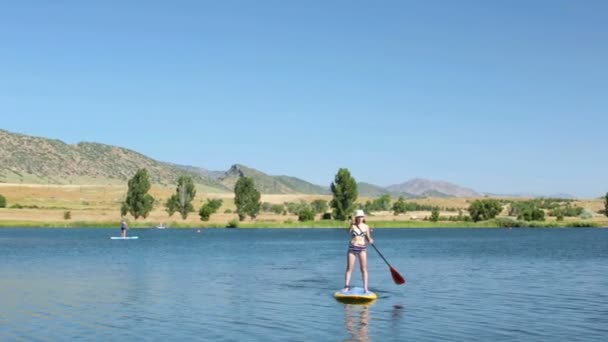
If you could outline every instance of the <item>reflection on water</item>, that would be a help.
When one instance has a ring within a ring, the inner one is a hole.
[[[370,341],[369,335],[370,311],[369,309],[372,304],[363,305],[349,304],[345,304],[345,325],[349,338],[344,341]]]
[[[343,254],[344,232],[340,230],[240,230],[210,229],[201,234],[191,230],[138,230],[139,240],[119,241],[107,239],[111,232],[104,229],[0,229],[0,341],[30,340],[130,340],[290,341],[297,340],[328,341],[563,341],[605,341],[608,331],[608,229],[474,229],[397,229],[377,230],[374,237],[382,242],[382,251],[409,276],[407,286],[394,285],[380,257],[370,255],[369,266],[373,289],[380,297],[372,304],[355,305],[338,303],[331,295],[343,285]]]
[[[400,325],[399,324],[403,319],[404,314],[403,313],[404,309],[403,305],[398,304],[394,304],[392,309],[391,312],[391,326],[396,328]]]

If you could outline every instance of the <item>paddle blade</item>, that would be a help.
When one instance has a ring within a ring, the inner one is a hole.
[[[407,283],[404,277],[396,270],[392,267],[390,267],[390,271],[393,279],[395,283],[399,285]]]

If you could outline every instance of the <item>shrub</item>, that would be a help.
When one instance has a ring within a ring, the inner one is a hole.
[[[0,208],[6,208],[6,203],[7,205],[6,199],[3,195],[0,195]]]
[[[271,212],[272,208],[272,204],[268,202],[262,202],[261,205],[261,211],[264,212]]]
[[[582,214],[583,208],[581,207],[572,206],[568,203],[566,206],[557,208],[549,211],[549,216],[554,216],[556,217],[561,215],[565,217],[576,217]]]
[[[332,217],[331,213],[327,212],[323,214],[321,218],[323,220],[331,220],[332,218]]]
[[[430,221],[431,220],[433,222],[437,222],[439,219],[439,210],[436,208],[434,208],[431,213]]]
[[[310,209],[303,209],[305,210],[301,210],[298,215],[298,220],[301,221],[313,221],[315,216],[315,213]]]
[[[285,210],[283,205],[281,204],[275,204],[271,206],[271,211],[277,215],[283,213],[284,211]]]
[[[211,215],[217,212],[217,211],[221,206],[223,201],[220,199],[207,199],[207,202],[203,205],[201,207],[199,211],[199,215],[201,220],[204,221],[208,221]]]
[[[513,227],[523,227],[527,225],[524,222],[516,220],[509,218],[497,218],[499,219],[495,219],[496,224],[500,227],[510,228]]]
[[[238,228],[239,224],[239,221],[235,219],[231,220],[230,220],[227,225],[226,228]]]
[[[476,200],[469,206],[468,210],[472,219],[476,222],[491,219],[497,216],[501,211],[502,207],[499,201],[492,199],[485,199],[481,200]]]
[[[289,202],[285,202],[285,207],[287,212],[289,213],[298,215],[300,211],[307,209],[310,209],[310,205],[307,202],[303,201],[298,202],[300,203]]]
[[[518,220],[533,221],[544,221],[545,219],[545,214],[543,210],[539,208],[533,207],[527,207],[522,209],[518,215]]]
[[[315,213],[322,213],[328,210],[328,204],[326,200],[319,199],[315,199],[317,200],[312,201],[311,206]]]
[[[65,221],[66,220],[70,220],[71,218],[71,211],[65,211],[63,215]]]
[[[588,228],[597,227],[598,225],[597,223],[593,222],[574,222],[568,225],[571,227],[578,228]]]
[[[585,219],[591,219],[593,216],[593,212],[590,210],[586,208],[585,208],[580,215],[580,218]]]

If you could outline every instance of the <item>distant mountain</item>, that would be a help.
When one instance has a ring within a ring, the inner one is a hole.
[[[307,182],[302,180],[298,178],[287,176],[273,176],[278,180],[287,185],[292,189],[300,193],[311,194],[320,194],[327,195],[331,193],[329,187],[324,187]]]
[[[148,169],[153,184],[175,185],[179,176],[186,175],[192,177],[195,183],[204,186],[206,192],[232,192],[239,177],[245,176],[253,178],[259,191],[265,194],[313,194],[326,195],[330,194],[329,186],[321,186],[293,177],[284,175],[274,176],[240,164],[235,164],[226,171],[214,171],[199,167],[173,164],[154,160],[144,155],[128,149],[104,144],[84,142],[73,145],[67,144],[62,141],[12,133],[0,129],[0,182],[14,183],[93,184],[124,184],[141,168]],[[483,196],[472,190],[446,182],[421,179],[414,179],[400,184],[384,187],[362,182],[358,184],[359,195],[365,197],[377,197],[384,194],[388,194],[394,197],[402,196],[408,198],[431,197],[478,197]]]
[[[271,176],[255,169],[244,166],[245,165],[235,164],[218,179],[225,187],[233,189],[236,183],[240,177],[244,176],[253,178],[257,189],[262,193],[273,194],[295,194],[299,193],[312,194],[329,194],[329,189],[310,183],[294,177],[284,176]]]
[[[183,175],[192,177],[195,183],[205,186],[206,191],[217,192],[232,192],[239,176],[253,177],[259,192],[271,194],[329,194],[329,188],[316,185],[294,177],[286,176],[271,176],[243,165],[235,164],[227,171],[213,171],[199,167],[180,165],[157,161],[134,151],[119,147],[95,143],[82,142],[72,146],[61,141],[12,133],[0,129],[0,182],[24,183],[83,184],[123,184],[134,175],[139,168],[147,169],[154,184],[174,185],[179,177]]]
[[[385,187],[393,194],[406,194],[429,197],[480,197],[482,195],[469,188],[466,188],[442,181],[435,181],[417,178],[418,179],[413,179],[406,182]]]
[[[565,193],[556,193],[548,195],[543,195],[532,193],[510,193],[505,194],[489,193],[484,193],[484,195],[489,197],[510,198],[548,198],[571,199],[577,199],[577,197],[573,195]]]
[[[147,168],[153,183],[169,185],[175,184],[179,176],[184,175],[191,176],[196,183],[207,186],[210,190],[224,192],[232,191],[216,180],[198,173],[167,163],[157,161],[131,150],[114,146],[95,143],[82,142],[72,146],[61,141],[12,133],[0,129],[0,181],[18,183],[91,184],[123,183],[133,176],[139,168]]]
[[[225,175],[225,171],[214,171],[199,167],[183,165],[174,164],[170,164],[181,169],[183,169],[192,172],[197,173],[207,178],[210,178],[216,180]]]
[[[358,191],[360,196],[373,197],[377,197],[382,196],[380,195],[390,194],[390,191],[383,187],[368,183],[363,182],[359,182],[357,185],[358,185]]]

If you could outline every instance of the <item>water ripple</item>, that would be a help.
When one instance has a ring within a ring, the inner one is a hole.
[[[0,275],[0,340],[54,341],[59,340],[202,340],[225,341],[259,340],[418,341],[545,341],[550,340],[603,341],[608,332],[608,231],[589,229],[553,230],[435,230],[431,229],[377,230],[375,238],[383,253],[409,280],[406,286],[395,285],[385,264],[373,253],[369,254],[370,286],[380,297],[372,305],[350,305],[336,302],[331,295],[343,285],[345,243],[343,232],[330,230],[206,230],[203,237],[186,230],[138,231],[141,240],[116,243],[107,239],[108,231],[101,229],[37,230],[1,229],[0,234]],[[353,277],[353,285],[361,284],[357,269]]]

